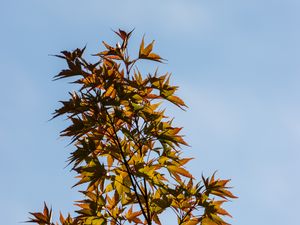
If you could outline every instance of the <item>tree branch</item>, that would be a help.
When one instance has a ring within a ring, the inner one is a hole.
[[[123,161],[125,166],[131,182],[133,186],[134,191],[141,209],[142,211],[142,213],[148,223],[148,225],[151,225],[151,218],[148,218],[147,214],[144,209],[140,199],[138,191],[136,187],[137,186],[144,198],[146,198],[145,197],[141,189],[134,176],[126,159],[126,157],[124,154],[123,149],[118,137],[116,129],[111,117],[106,108],[105,107],[105,111],[109,119],[111,125],[113,129],[113,131],[115,135],[115,139],[113,139],[113,140],[118,147],[120,151],[121,157],[122,155]]]

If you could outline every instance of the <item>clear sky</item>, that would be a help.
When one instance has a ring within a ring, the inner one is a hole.
[[[296,224],[298,220],[300,196],[298,192],[300,184],[300,53],[300,0],[254,0],[250,1],[230,0],[154,0],[150,1],[132,0],[125,1],[77,0],[53,0],[49,1],[31,0],[1,0],[0,5],[0,57],[1,79],[0,142],[1,164],[0,207],[1,225],[15,225],[28,219],[28,212],[42,209],[43,200],[51,204],[56,215],[60,210],[64,213],[74,210],[73,201],[81,198],[76,189],[69,188],[75,183],[74,174],[70,173],[65,162],[72,147],[66,147],[68,140],[58,138],[59,131],[67,125],[62,118],[48,122],[52,112],[59,106],[58,101],[66,98],[67,92],[75,88],[63,81],[52,82],[52,77],[65,66],[64,62],[49,55],[87,45],[89,55],[101,51],[101,41],[113,42],[115,37],[111,29],[121,28],[127,30],[136,29],[130,46],[138,46],[144,33],[148,42],[155,38],[157,52],[169,61],[167,65],[160,65],[160,70],[173,72],[173,84],[180,85],[180,94],[189,106],[188,112],[169,109],[177,124],[183,126],[186,139],[192,147],[184,149],[186,155],[195,157],[188,167],[198,179],[202,174],[209,175],[216,170],[221,178],[232,178],[233,192],[240,197],[225,206],[233,216],[230,222],[237,225],[269,225]],[[174,220],[168,213],[163,217],[164,225],[173,225]]]

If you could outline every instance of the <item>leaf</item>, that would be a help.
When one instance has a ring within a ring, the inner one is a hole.
[[[191,160],[195,158],[184,158],[179,160],[180,165],[182,165],[182,166],[189,162]]]
[[[137,217],[140,216],[142,213],[142,211],[131,212],[133,211],[133,207],[131,207],[128,211],[126,215],[126,219],[127,218],[129,223],[133,222],[132,221],[136,223],[142,223],[142,221]]]
[[[149,55],[153,48],[154,43],[154,39],[146,48],[142,50],[141,55],[149,56]]]
[[[65,222],[65,218],[63,216],[61,212],[60,213],[60,218],[59,216],[61,224],[64,224]]]
[[[151,53],[147,56],[147,59],[159,62],[162,62],[163,58],[162,58],[158,55],[159,54]]]
[[[135,111],[138,111],[144,108],[144,106],[140,104],[137,104],[133,102],[131,103]]]
[[[214,221],[207,217],[203,218],[205,219],[202,219],[201,225],[223,225],[221,224],[220,224]]]
[[[237,196],[233,195],[230,191],[223,189],[219,189],[215,190],[212,190],[211,193],[212,194],[226,199],[227,197],[230,198],[237,198]]]
[[[110,169],[114,161],[113,157],[111,155],[107,155],[107,164],[109,169]]]
[[[199,219],[195,218],[193,218],[188,221],[181,224],[183,225],[195,225],[199,224]]]
[[[107,42],[102,41],[104,42],[102,42],[105,47],[109,50],[112,51],[116,49],[114,48],[106,43]]]
[[[114,99],[116,96],[116,91],[114,87],[112,86],[110,86],[105,93],[104,96],[110,97]]]
[[[173,172],[177,173],[181,175],[189,178],[193,178],[193,177],[188,171],[181,167],[173,166],[167,166],[167,168]]]
[[[178,106],[183,106],[187,107],[186,106],[183,100],[180,98],[176,96],[172,95],[173,96],[167,96],[169,97],[165,98],[174,104]]]
[[[139,59],[142,55],[143,50],[144,52],[144,36],[143,38],[140,45],[139,54]]]
[[[157,214],[155,213],[153,216],[153,220],[156,224],[161,225],[162,225],[159,218]]]
[[[130,190],[127,185],[126,186],[128,176],[126,172],[122,172],[121,174],[116,176],[115,179],[114,186],[116,187],[116,191],[117,191],[119,195],[122,195],[124,191],[125,192],[128,193]]]
[[[48,224],[50,225],[51,223],[52,209],[49,210],[45,202],[44,201],[44,206],[43,213],[39,212],[31,213],[30,214],[35,217],[34,218],[30,218],[30,220],[26,222],[28,222],[42,224]]]
[[[219,208],[217,211],[218,214],[226,216],[232,217],[227,211],[222,208]]]
[[[149,44],[148,44],[145,49],[144,45],[144,36],[140,45],[139,54],[139,58],[142,59],[146,59],[155,61],[160,62],[161,62],[162,58],[158,55],[154,53],[152,53],[153,48],[155,40],[154,42],[154,40]]]
[[[122,40],[125,40],[128,36],[128,34],[124,31],[120,29],[119,30],[118,32],[114,31]]]

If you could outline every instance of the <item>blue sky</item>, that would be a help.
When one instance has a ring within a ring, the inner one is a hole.
[[[110,29],[122,28],[126,30],[136,29],[130,46],[138,46],[144,33],[148,42],[155,38],[157,52],[168,60],[168,64],[159,66],[160,71],[172,71],[173,83],[180,86],[180,94],[189,106],[189,111],[183,112],[170,108],[168,113],[174,117],[177,124],[183,126],[186,139],[192,147],[184,149],[186,155],[195,157],[188,167],[197,178],[203,173],[208,176],[217,169],[219,177],[232,179],[233,192],[240,197],[225,206],[233,214],[232,224],[248,225],[253,224],[271,225],[294,224],[298,219],[300,197],[297,191],[300,184],[300,89],[300,43],[300,2],[295,0],[272,0],[258,1],[217,0],[185,1],[170,0],[158,1],[118,0],[104,1],[55,0],[47,1],[29,0],[25,1],[3,0],[0,4],[0,48],[1,88],[0,133],[1,173],[0,200],[1,224],[14,225],[28,218],[27,212],[41,209],[43,201],[50,203],[57,216],[59,210],[65,213],[74,211],[73,201],[81,198],[76,189],[69,188],[76,182],[66,165],[65,161],[72,147],[66,147],[68,140],[58,138],[58,134],[66,125],[66,121],[59,119],[48,122],[52,112],[59,106],[58,101],[66,98],[67,92],[75,88],[62,81],[52,82],[52,77],[65,66],[63,62],[49,55],[87,45],[89,55],[101,50],[101,41],[113,42],[115,38]],[[163,217],[164,225],[173,224],[174,218],[168,214]]]

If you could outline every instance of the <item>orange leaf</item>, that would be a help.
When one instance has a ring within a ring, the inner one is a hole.
[[[180,159],[179,161],[181,165],[185,165],[187,163],[191,160],[195,158],[182,158],[184,159]]]
[[[108,168],[111,168],[112,165],[114,160],[112,156],[110,155],[108,155],[107,158],[107,162]]]
[[[193,178],[193,176],[185,169],[181,167],[172,166],[168,166],[167,168],[174,172],[175,172],[181,175],[189,178]]]
[[[162,62],[163,61],[160,61],[164,59],[162,58],[157,54],[153,53],[150,53],[147,57],[147,59],[153,60],[158,62]]]
[[[148,56],[151,52],[153,48],[154,43],[154,39],[142,52],[142,55]]]
[[[168,100],[177,105],[182,106],[186,106],[183,100],[176,96],[168,96],[167,99]]]

